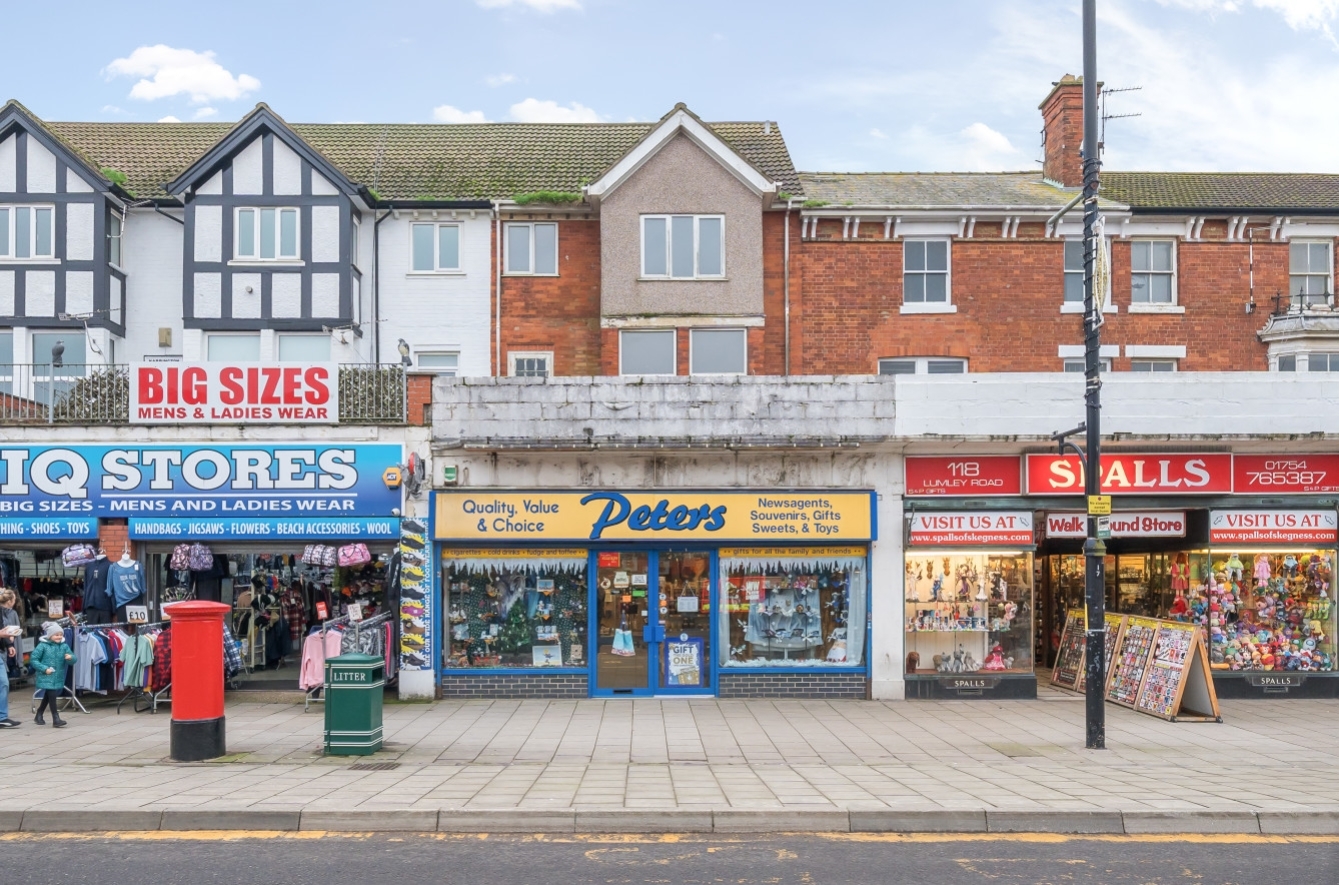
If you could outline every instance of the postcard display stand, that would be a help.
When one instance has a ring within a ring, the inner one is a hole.
[[[1172,621],[1107,614],[1106,626],[1107,664],[1106,700],[1171,721],[1222,721],[1202,634],[1194,624]],[[1076,609],[1068,612],[1051,684],[1061,688],[1082,692],[1085,687],[1086,650],[1083,611]]]
[[[1086,689],[1086,618],[1083,609],[1073,609],[1068,612],[1061,636],[1058,655],[1051,679],[1051,684],[1056,687],[1081,692]],[[1123,616],[1108,613],[1105,617],[1106,627],[1105,639],[1106,649],[1105,663],[1109,675],[1113,652],[1116,647],[1125,620]]]

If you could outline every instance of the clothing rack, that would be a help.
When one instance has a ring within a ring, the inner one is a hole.
[[[320,629],[323,645],[325,636],[329,629],[340,626],[351,626],[355,633],[355,640],[360,646],[361,632],[364,627],[381,624],[390,621],[393,616],[393,612],[386,612],[353,622],[348,615],[328,620],[322,622]],[[324,691],[325,687],[323,683],[308,689],[304,701],[304,712],[308,711],[311,704],[316,703],[324,704],[325,700]]]
[[[137,686],[126,692],[116,704],[116,715],[121,715],[121,708],[129,699],[131,710],[138,712],[158,712],[158,697],[171,688],[171,684],[167,684],[160,692],[147,691],[141,686]],[[170,621],[148,621],[144,624],[116,624],[115,627],[132,627],[130,636],[138,636],[141,629],[148,627],[160,627],[164,624],[170,624]],[[142,711],[138,703],[148,698]],[[163,700],[163,703],[170,703],[170,700]]]

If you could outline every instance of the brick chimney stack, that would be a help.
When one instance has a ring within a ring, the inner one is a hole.
[[[1044,128],[1044,149],[1043,176],[1066,187],[1081,187],[1083,179],[1082,167],[1083,109],[1082,78],[1066,74],[1059,81],[1054,83],[1051,91],[1039,106],[1042,113]]]

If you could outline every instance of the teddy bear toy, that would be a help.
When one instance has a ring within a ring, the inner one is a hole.
[[[1283,563],[1284,572],[1288,578],[1296,578],[1298,575],[1298,570],[1299,566],[1297,557],[1291,553],[1284,556]]]
[[[1226,569],[1229,579],[1235,581],[1240,581],[1243,576],[1243,564],[1237,553],[1232,553],[1226,564]]]

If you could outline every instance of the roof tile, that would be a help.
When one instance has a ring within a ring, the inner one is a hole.
[[[519,193],[547,190],[578,192],[614,163],[653,128],[653,123],[601,124],[494,124],[291,124],[291,128],[355,182],[374,188],[384,199],[507,199]],[[140,197],[165,198],[161,185],[175,178],[233,128],[229,123],[49,123],[51,131],[102,166],[110,166],[128,175],[127,188]],[[761,122],[707,123],[722,139],[788,192],[799,196],[801,187],[778,126]]]

